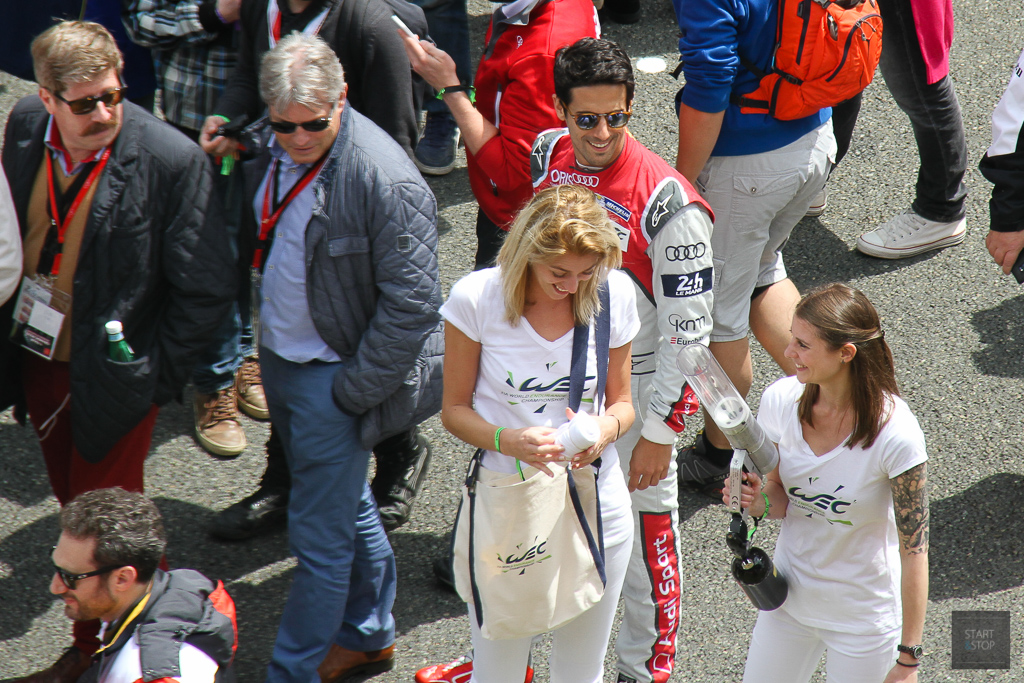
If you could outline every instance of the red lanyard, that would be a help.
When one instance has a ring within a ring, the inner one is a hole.
[[[274,231],[281,216],[287,207],[313,180],[326,161],[326,154],[317,163],[310,167],[288,192],[280,204],[276,204],[278,160],[274,160],[268,174],[268,180],[264,195],[258,239],[253,258],[252,267],[258,269],[262,269],[264,252],[268,251],[274,237]],[[272,197],[276,208],[272,209]]]
[[[55,276],[59,274],[64,241],[67,230],[82,202],[88,194],[92,185],[103,170],[111,153],[111,149],[108,145],[78,192],[65,217],[62,221],[58,212],[56,192],[53,177],[53,162],[51,153],[46,153],[48,198],[51,212],[51,229],[57,227],[57,241],[60,246],[58,251],[54,256],[50,274]]]

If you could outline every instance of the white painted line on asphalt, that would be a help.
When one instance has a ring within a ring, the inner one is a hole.
[[[637,60],[636,66],[638,70],[647,73],[659,73],[665,71],[667,67],[666,61],[660,57],[642,57]]]

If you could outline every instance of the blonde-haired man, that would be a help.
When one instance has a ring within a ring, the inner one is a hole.
[[[33,41],[32,52],[39,93],[18,102],[7,123],[3,156],[23,242],[22,290],[0,314],[0,321],[19,315],[19,335],[0,344],[0,408],[19,402],[37,430],[53,491],[62,506],[82,492],[114,486],[141,492],[143,471],[158,407],[180,394],[194,356],[227,313],[236,288],[236,271],[211,193],[212,170],[204,153],[184,136],[132,104],[123,102],[122,58],[110,33],[97,23],[68,21],[56,24]],[[97,621],[75,623],[75,646],[51,668],[24,681],[75,681],[98,646]],[[126,363],[109,357],[105,322],[119,320],[136,359]]]

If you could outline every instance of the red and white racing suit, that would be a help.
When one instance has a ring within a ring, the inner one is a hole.
[[[641,436],[656,444],[672,444],[684,427],[683,416],[696,413],[698,402],[675,363],[676,355],[686,344],[706,343],[712,327],[713,273],[711,245],[712,210],[684,177],[628,134],[621,154],[610,166],[598,171],[578,167],[567,128],[544,131],[537,138],[532,149],[531,170],[535,191],[551,185],[572,184],[587,187],[598,195],[616,226],[621,242],[624,270],[634,282],[641,329],[632,344],[632,396],[637,419],[632,429],[617,442],[622,468],[627,474],[633,449]],[[619,673],[637,681],[667,682],[674,665],[681,594],[679,566],[677,466],[673,457],[668,476],[656,486],[631,493],[635,526],[634,547],[622,592],[626,609],[617,641]]]

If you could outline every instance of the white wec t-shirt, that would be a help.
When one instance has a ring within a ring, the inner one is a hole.
[[[891,416],[870,448],[840,446],[817,457],[804,440],[797,405],[805,386],[792,376],[774,382],[763,393],[757,418],[771,440],[779,445],[780,459],[779,471],[789,502],[776,547],[774,562],[790,583],[789,595],[782,608],[804,625],[856,634],[879,634],[898,628],[902,623],[899,544],[889,480],[927,460],[924,435],[905,401],[892,396]]]
[[[482,346],[474,398],[474,409],[490,423],[513,428],[532,426],[557,427],[566,421],[565,410],[568,405],[569,373],[572,352],[573,330],[552,342],[537,334],[524,317],[516,327],[506,321],[498,267],[471,272],[455,284],[441,312],[447,321]],[[599,481],[606,543],[613,546],[632,529],[629,497],[613,442],[603,451]],[[639,331],[640,324],[636,309],[635,289],[626,275],[618,271],[609,273],[610,348],[614,349],[629,343]],[[586,377],[580,410],[596,415],[603,412],[604,397],[595,397],[597,383],[595,333],[592,324],[589,340]],[[513,475],[517,471],[515,458],[488,449],[483,460],[484,468]]]

